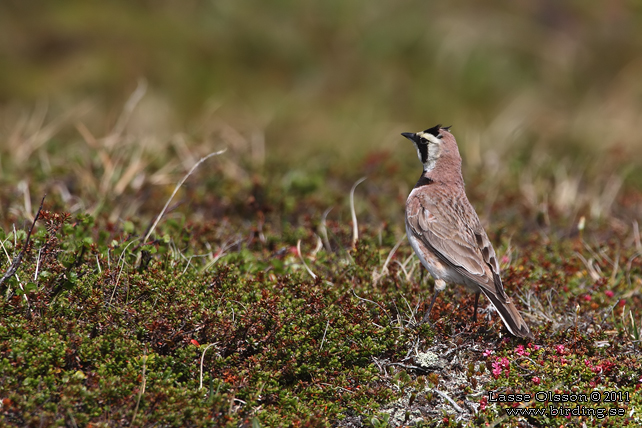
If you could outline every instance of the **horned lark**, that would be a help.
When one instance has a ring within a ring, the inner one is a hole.
[[[422,132],[401,134],[415,144],[418,156],[423,165],[423,172],[406,202],[406,229],[409,242],[423,265],[435,279],[435,290],[429,308],[424,317],[427,321],[438,291],[444,290],[446,283],[461,284],[476,293],[473,320],[476,320],[478,300],[481,292],[492,302],[509,331],[515,336],[533,338],[529,328],[504,290],[500,276],[500,269],[494,249],[486,234],[474,209],[466,197],[461,168],[461,159],[455,138],[449,131],[449,127],[438,125]]]

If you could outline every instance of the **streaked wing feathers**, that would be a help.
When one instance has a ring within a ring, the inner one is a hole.
[[[462,219],[452,207],[434,203],[429,197],[412,197],[407,207],[407,220],[411,229],[419,239],[423,241],[443,261],[452,267],[463,276],[476,283],[485,290],[485,294],[489,292],[504,300],[508,299],[504,291],[499,274],[499,267],[494,250],[471,205],[470,208],[471,216]]]

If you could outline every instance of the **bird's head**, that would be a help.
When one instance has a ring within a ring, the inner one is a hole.
[[[449,131],[450,127],[444,127],[438,125],[417,133],[402,133],[402,135],[412,141],[416,147],[419,160],[421,161],[425,172],[431,172],[436,166],[439,158],[449,158],[454,162],[462,163],[454,136]]]

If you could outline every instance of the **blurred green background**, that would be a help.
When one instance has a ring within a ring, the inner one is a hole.
[[[350,178],[357,178],[383,162],[412,182],[419,173],[414,152],[398,133],[419,130],[440,123],[452,126],[464,158],[467,178],[485,174],[499,180],[522,183],[520,192],[535,206],[549,190],[560,197],[559,203],[597,185],[596,197],[627,186],[641,186],[642,142],[638,129],[642,121],[642,4],[634,1],[420,1],[264,0],[40,1],[6,0],[0,3],[0,168],[7,174],[24,163],[23,172],[37,167],[27,161],[45,147],[51,153],[73,153],[88,136],[78,132],[79,123],[97,138],[111,135],[137,87],[146,91],[123,127],[137,144],[153,154],[177,152],[176,134],[184,135],[189,148],[195,140],[213,149],[236,146],[239,161],[304,170],[345,171]],[[553,183],[551,189],[541,188],[537,178]],[[14,153],[17,145],[29,146],[22,155]]]

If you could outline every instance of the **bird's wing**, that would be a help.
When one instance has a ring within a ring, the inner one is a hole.
[[[436,204],[430,197],[424,196],[411,198],[407,205],[407,222],[412,233],[428,247],[444,262],[453,268],[463,276],[482,287],[485,293],[492,293],[503,300],[507,299],[499,274],[499,266],[495,252],[474,210],[467,200],[459,200],[458,204],[467,204],[466,209],[457,209],[455,205]]]
[[[445,263],[479,286],[484,295],[493,303],[509,331],[515,336],[533,339],[533,335],[517,309],[505,292],[499,273],[499,266],[495,252],[473,208],[467,200],[460,199],[457,204],[446,205],[437,203],[427,195],[408,198],[406,219],[408,230]]]

